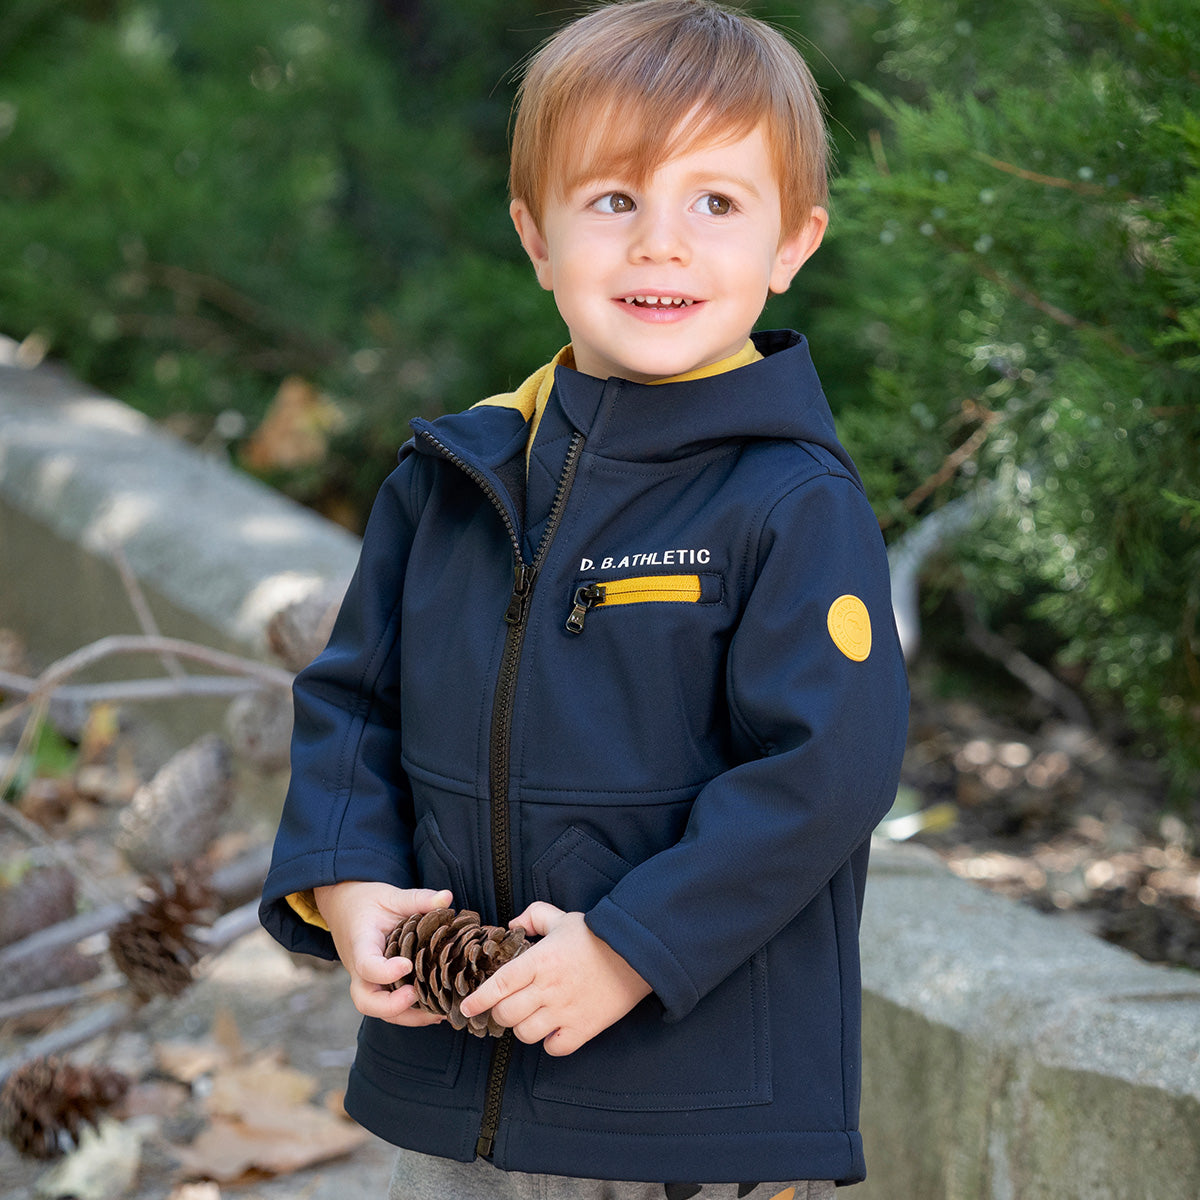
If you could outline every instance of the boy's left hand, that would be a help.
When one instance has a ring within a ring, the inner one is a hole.
[[[581,912],[566,912],[545,902],[535,902],[510,923],[541,939],[502,968],[462,1002],[463,1015],[472,1016],[489,1010],[500,1024],[511,1027],[520,1041],[531,1044],[542,1041],[547,1053],[558,1056],[570,1054],[627,1013],[652,989],[627,962],[588,929]]]

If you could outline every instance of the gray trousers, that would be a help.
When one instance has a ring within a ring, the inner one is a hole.
[[[749,1184],[705,1184],[616,1182],[500,1171],[482,1158],[468,1164],[400,1149],[391,1183],[388,1200],[693,1200],[739,1200],[834,1200],[834,1183],[827,1181],[762,1182],[748,1190]]]

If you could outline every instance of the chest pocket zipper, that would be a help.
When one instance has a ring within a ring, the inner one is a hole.
[[[576,588],[573,605],[565,626],[568,631],[577,634],[582,633],[587,613],[596,607],[642,603],[661,603],[665,602],[698,603],[702,597],[702,583],[699,575],[661,575],[626,578],[601,584],[592,582]]]

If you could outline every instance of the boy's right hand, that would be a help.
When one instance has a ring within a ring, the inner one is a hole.
[[[351,881],[314,888],[314,903],[329,927],[339,958],[351,976],[350,993],[358,1012],[396,1024],[415,1027],[437,1023],[445,1019],[413,1008],[415,991],[409,984],[391,991],[387,986],[404,978],[413,968],[410,960],[398,957],[386,958],[383,953],[388,935],[398,923],[411,915],[452,905],[452,895],[448,890],[402,889],[383,883]]]

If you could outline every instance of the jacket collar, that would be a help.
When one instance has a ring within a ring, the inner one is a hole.
[[[793,331],[770,331],[752,336],[764,358],[732,372],[680,382],[645,385],[617,379],[602,381],[558,365],[555,369],[555,392],[566,419],[588,437],[588,452],[617,460],[668,461],[687,457],[731,442],[762,439],[808,441],[825,447],[853,472],[852,464],[837,439],[832,417],[803,336]]]

